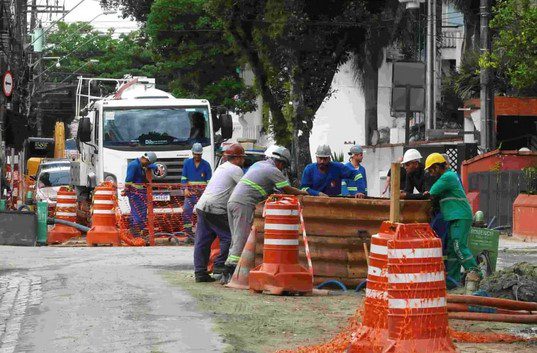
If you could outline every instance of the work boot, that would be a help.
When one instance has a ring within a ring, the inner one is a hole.
[[[471,295],[471,294],[479,289],[479,284],[482,278],[482,277],[478,271],[472,270],[466,274],[465,283],[466,290],[466,294]]]
[[[223,270],[221,280],[220,278],[220,283],[223,285],[225,285],[229,283],[235,271],[236,265],[225,265]]]
[[[204,273],[195,273],[195,281],[196,283],[209,282],[213,282],[217,281],[206,272],[202,272]]]
[[[224,265],[214,265],[213,271],[213,275],[218,275],[223,274],[226,268],[226,266]]]

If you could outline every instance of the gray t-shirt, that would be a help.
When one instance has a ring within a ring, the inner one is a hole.
[[[276,167],[272,158],[264,161],[260,161],[252,165],[245,175],[240,180],[229,199],[229,202],[233,202],[254,207],[256,204],[265,199],[271,194],[275,188],[279,189],[291,185],[284,174]]]
[[[227,214],[227,202],[233,190],[243,175],[243,171],[240,167],[229,162],[225,162],[216,169],[204,192],[196,205],[196,209],[209,213],[216,214]]]

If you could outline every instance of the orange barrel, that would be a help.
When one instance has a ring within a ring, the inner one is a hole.
[[[388,298],[387,289],[388,281],[387,272],[388,256],[388,241],[393,239],[395,234],[397,225],[386,221],[382,223],[378,234],[371,236],[371,242],[366,290],[366,295],[364,303],[364,310],[362,323],[358,330],[354,335],[347,353],[359,353],[382,352],[388,338]]]
[[[448,352],[457,352],[449,336],[446,293],[446,287],[441,240],[437,238],[428,224],[402,224],[398,226],[394,239],[388,241],[388,345],[384,352],[411,352],[418,353],[435,352],[439,353]]]
[[[298,198],[294,196],[280,195],[271,195],[266,203],[264,211],[265,217],[265,228],[263,255],[263,264],[250,271],[249,280],[249,286],[252,291],[266,291],[272,294],[280,294],[284,292],[307,293],[313,291],[313,279],[311,273],[305,268],[299,264],[299,252],[300,208]]]
[[[76,192],[70,190],[66,187],[61,187],[57,194],[57,201],[55,209],[55,218],[71,222],[76,223],[77,219],[77,199]],[[47,236],[47,244],[53,244],[62,243],[72,238],[81,236],[81,232],[75,228],[60,224],[55,224]]]
[[[99,244],[109,244],[119,246],[120,244],[120,235],[115,215],[117,203],[116,196],[117,191],[115,186],[111,183],[105,182],[95,188],[92,203],[92,228],[88,231],[86,239],[88,245],[93,246]]]

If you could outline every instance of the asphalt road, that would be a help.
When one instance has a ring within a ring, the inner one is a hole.
[[[223,347],[222,339],[211,330],[212,326],[210,318],[195,311],[195,301],[177,287],[173,287],[164,281],[160,273],[164,270],[187,269],[191,267],[192,249],[176,247],[134,248],[56,248],[48,247],[34,248],[1,246],[0,251],[0,353],[23,352],[112,352],[116,353],[131,352],[220,352]]]

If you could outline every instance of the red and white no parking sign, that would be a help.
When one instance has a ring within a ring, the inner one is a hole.
[[[10,97],[12,94],[14,88],[13,77],[13,76],[9,70],[8,69],[3,76],[2,81],[2,88],[3,92],[6,97]]]

